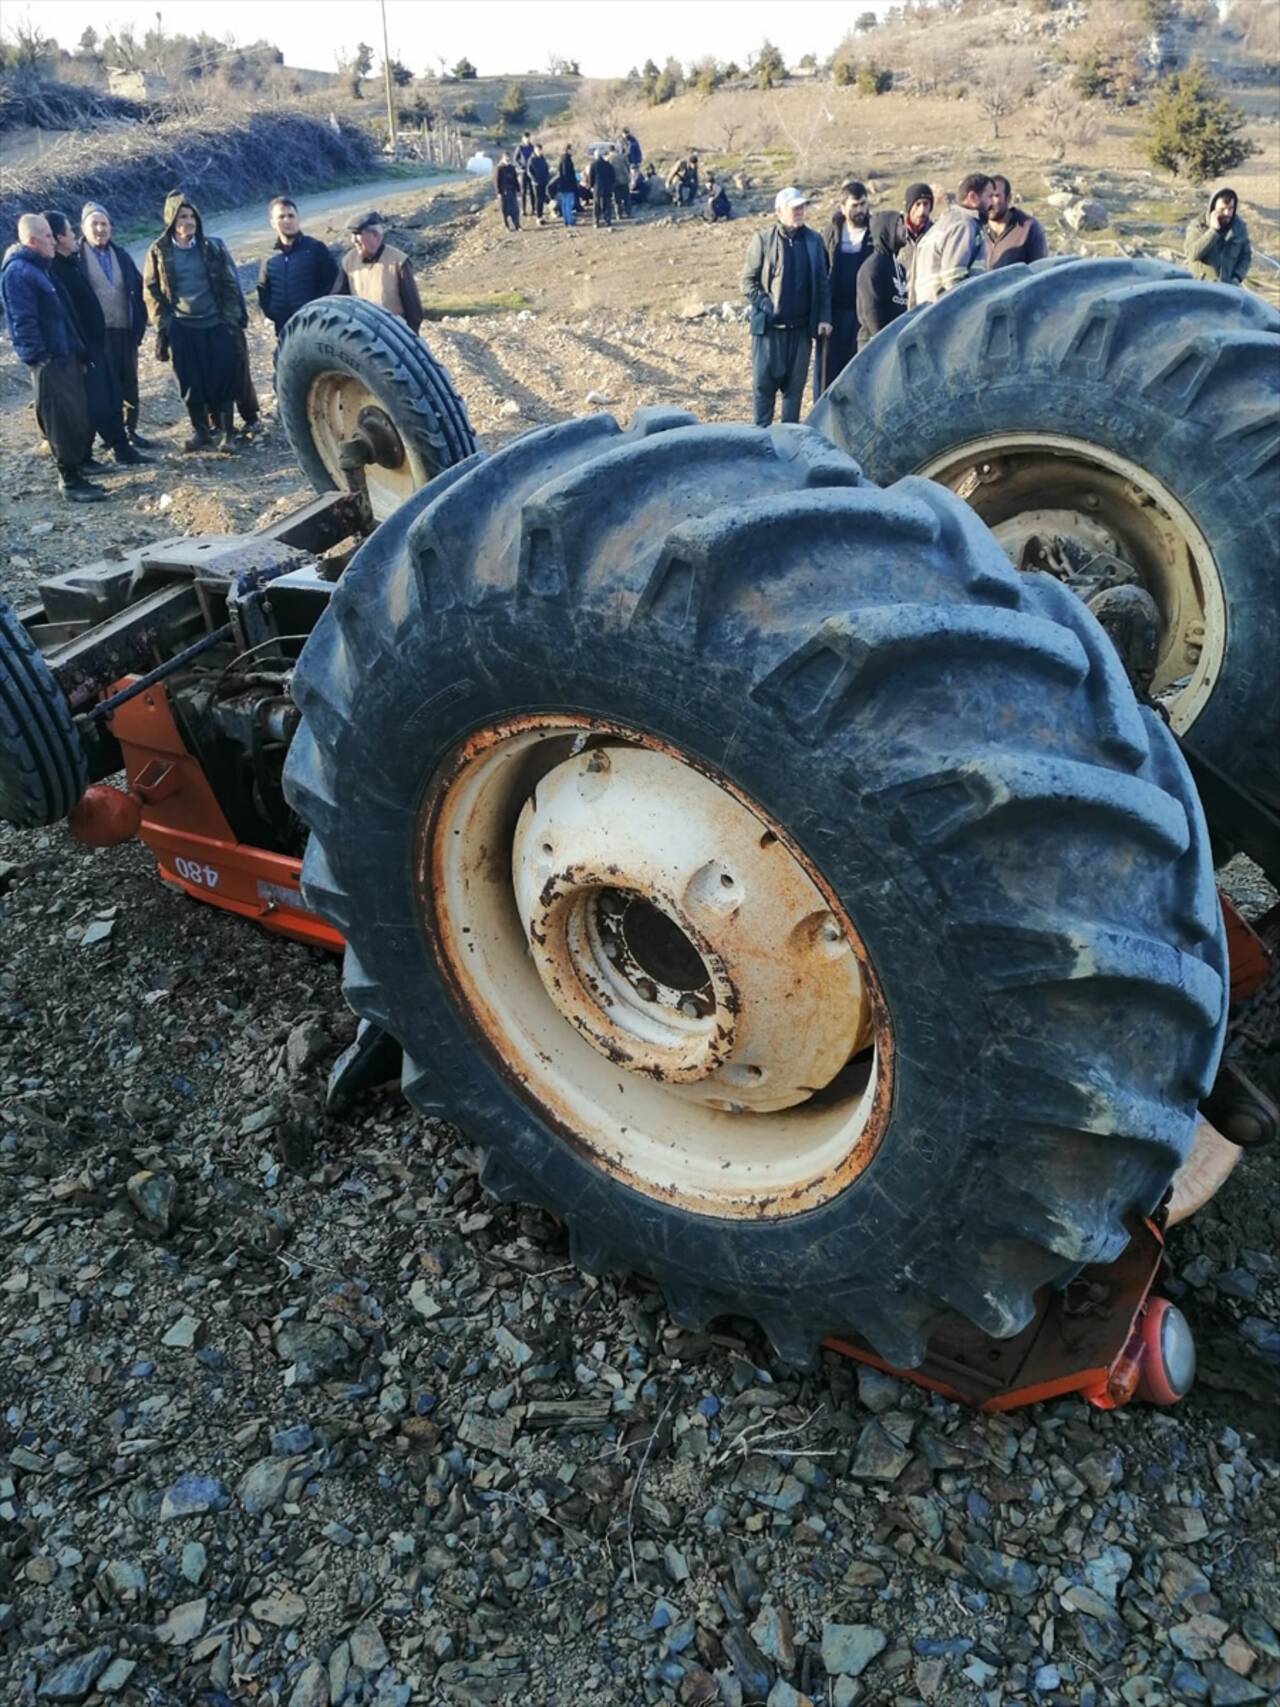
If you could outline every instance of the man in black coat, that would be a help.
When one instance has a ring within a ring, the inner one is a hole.
[[[869,216],[868,191],[861,181],[850,179],[842,186],[840,203],[822,239],[829,269],[833,331],[825,343],[819,342],[815,359],[813,394],[815,402],[833,382],[856,353],[858,328],[857,287],[859,277],[872,253],[872,241],[868,230]]]
[[[856,285],[857,329],[857,350],[863,349],[873,336],[907,310],[908,280],[898,257],[905,241],[903,217],[892,211],[872,215],[870,223],[872,254],[859,271]]]
[[[132,446],[125,431],[122,395],[105,352],[105,317],[94,291],[78,264],[79,236],[67,217],[57,210],[44,214],[56,244],[49,274],[84,348],[84,386],[91,430],[84,466],[93,469],[92,447],[95,436],[111,449],[116,462],[123,465],[140,464],[150,461]]]
[[[537,223],[542,224],[548,196],[548,187],[551,177],[550,163],[546,157],[541,143],[535,143],[528,165],[527,178],[532,187],[534,199],[534,212]]]
[[[139,405],[138,352],[148,323],[140,271],[129,252],[112,241],[112,221],[100,203],[86,202],[81,213],[82,241],[78,263],[103,312],[105,327],[104,353],[122,400],[125,431],[133,448],[144,451],[155,446],[138,431]]]
[[[258,301],[264,317],[273,323],[278,338],[291,317],[309,302],[329,294],[337,274],[337,264],[326,244],[303,233],[296,203],[288,196],[276,196],[269,205],[268,215],[276,240],[273,250],[262,262],[257,283]]]
[[[593,155],[588,170],[588,185],[592,194],[595,226],[611,227],[615,184],[615,169],[608,159],[600,155]]]
[[[814,340],[831,334],[831,299],[826,257],[820,238],[805,225],[808,200],[797,188],[787,186],[775,198],[775,221],[770,230],[757,232],[749,243],[740,289],[751,306],[755,424],[771,426],[778,393],[782,395],[782,422],[798,422]]]
[[[515,151],[514,162],[518,177],[520,190],[520,212],[525,213],[535,213],[535,201],[534,186],[529,171],[529,165],[536,149],[529,131],[523,133],[521,142]]]
[[[520,227],[520,193],[519,176],[508,152],[504,150],[494,172],[495,191],[501,208],[504,226],[507,230],[518,231]]]

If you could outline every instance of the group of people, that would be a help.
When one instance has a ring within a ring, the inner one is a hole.
[[[807,223],[809,198],[791,186],[775,197],[775,220],[770,229],[752,236],[740,284],[751,309],[754,407],[757,424],[770,425],[780,396],[782,421],[798,421],[806,381],[811,377],[814,400],[833,383],[858,350],[908,309],[933,303],[977,273],[1038,261],[1049,253],[1042,223],[1013,202],[1013,188],[1007,176],[972,173],[962,180],[953,196],[920,181],[907,187],[900,211],[871,212],[867,186],[853,178],[842,185],[838,207],[821,238]],[[1197,277],[1241,284],[1252,255],[1234,191],[1223,188],[1212,196],[1206,217],[1193,220],[1186,234],[1186,255]]]
[[[590,148],[587,166],[579,169],[570,143],[565,146],[554,169],[542,146],[527,130],[515,151],[503,150],[493,171],[494,195],[507,231],[520,231],[522,217],[531,216],[539,227],[556,216],[569,231],[576,226],[579,214],[591,209],[595,227],[611,229],[614,219],[630,219],[636,206],[656,203],[664,192],[675,206],[689,206],[703,193],[705,218],[713,222],[733,216],[729,197],[712,173],[702,185],[697,153],[682,156],[662,180],[652,162],[646,162],[639,141],[627,126],[616,141]]]
[[[248,312],[236,265],[222,239],[207,234],[194,200],[177,190],[165,200],[163,234],[149,247],[141,270],[112,236],[111,216],[98,202],[84,204],[78,230],[62,212],[24,213],[0,269],[0,296],[14,349],[31,374],[37,424],[52,453],[61,494],[69,502],[100,502],[108,493],[88,477],[104,468],[93,453],[99,440],[119,466],[143,464],[154,444],[139,432],[138,354],[148,324],[154,329],[156,358],[171,363],[192,431],[182,447],[187,452],[234,449],[236,411],[251,434],[261,414],[251,373],[246,332]],[[375,210],[350,221],[351,247],[339,263],[324,243],[303,233],[295,201],[280,195],[269,204],[268,217],[276,241],[258,271],[258,304],[278,336],[299,308],[323,295],[349,293],[401,318],[416,333],[423,313],[410,256],[385,242],[384,222]]]

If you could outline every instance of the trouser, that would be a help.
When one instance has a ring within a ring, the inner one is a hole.
[[[83,375],[79,357],[66,354],[31,368],[36,420],[41,432],[48,441],[61,475],[73,473],[86,458],[91,447],[92,437]]]
[[[128,447],[123,414],[123,403],[114,371],[104,348],[95,351],[83,375],[83,380],[91,434],[100,437],[104,444],[117,451]]]
[[[624,183],[618,183],[615,188],[614,197],[618,216],[624,218],[629,218],[631,213],[631,203],[629,186]]]
[[[566,226],[573,226],[576,221],[576,196],[571,192],[559,192],[558,201],[562,219]]]
[[[537,219],[542,219],[547,203],[547,192],[545,184],[535,182],[533,183],[534,201],[534,212]]]
[[[858,333],[856,310],[837,307],[832,314],[833,330],[826,340],[818,340],[815,347],[813,375],[813,401],[817,401],[824,391],[832,385],[856,352]]]
[[[121,395],[125,429],[130,434],[136,432],[139,412],[138,367],[138,344],[129,328],[107,328],[105,334],[105,354]]]
[[[236,348],[235,406],[247,426],[255,425],[260,415],[260,403],[253,383],[245,329],[236,327],[231,329]]]
[[[520,174],[520,212],[525,213],[535,212],[535,184],[527,172]]]
[[[593,197],[593,218],[595,226],[612,226],[612,191],[607,195],[598,190]]]
[[[798,423],[806,378],[808,374],[812,342],[806,330],[774,327],[752,338],[753,388],[756,426],[772,425],[776,398],[780,392],[782,399],[781,420],[785,423]]]
[[[501,209],[505,227],[510,230],[520,230],[520,202],[516,192],[512,191],[502,191],[501,196]]]

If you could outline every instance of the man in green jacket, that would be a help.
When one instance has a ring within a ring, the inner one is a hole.
[[[1233,189],[1224,186],[1213,193],[1205,219],[1193,218],[1188,225],[1185,238],[1185,256],[1194,277],[1206,281],[1242,285],[1251,265],[1251,247],[1246,224],[1239,215],[1237,196]]]
[[[165,199],[163,235],[149,248],[143,268],[143,286],[150,318],[156,327],[156,357],[163,362],[172,354],[176,378],[193,427],[193,436],[184,443],[184,450],[197,451],[219,445],[224,451],[234,448],[234,410],[238,379],[236,333],[241,323],[243,301],[233,260],[222,242],[205,236],[198,208],[182,191],[174,191]],[[216,442],[209,422],[220,428],[221,440]]]

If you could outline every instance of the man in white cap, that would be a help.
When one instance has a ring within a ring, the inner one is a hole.
[[[122,400],[124,427],[130,444],[138,451],[154,447],[139,434],[138,350],[147,326],[141,275],[128,252],[112,241],[112,223],[104,207],[92,200],[83,206],[81,224],[84,241],[79,250],[78,264],[103,312],[105,327],[105,357]]]
[[[758,426],[771,426],[778,393],[782,393],[782,422],[798,422],[814,339],[829,336],[832,330],[830,289],[826,253],[819,236],[805,226],[808,199],[798,188],[786,187],[775,198],[775,222],[768,231],[757,232],[749,243],[741,281],[742,292],[751,306],[755,421]]]

